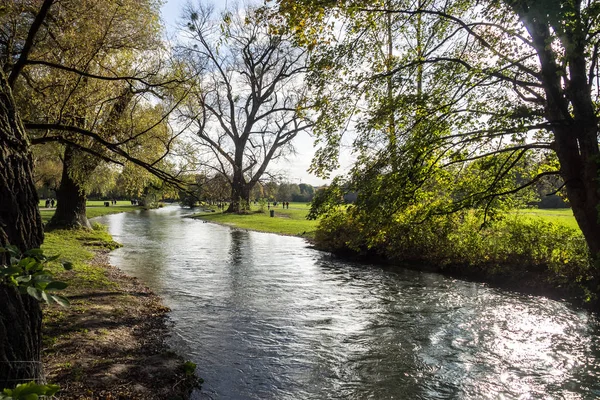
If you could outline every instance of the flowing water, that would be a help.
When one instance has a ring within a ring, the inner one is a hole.
[[[198,364],[198,373],[206,382],[194,398],[205,399],[584,399],[600,398],[600,325],[595,315],[543,297],[522,295],[434,274],[355,264],[339,260],[309,247],[303,239],[235,229],[181,217],[190,212],[172,205],[160,210],[118,214],[95,219],[109,226],[110,233],[125,246],[111,253],[111,262],[130,274],[138,277],[166,300],[174,323],[171,344],[187,358]]]

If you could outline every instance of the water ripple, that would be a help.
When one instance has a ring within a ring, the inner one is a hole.
[[[197,398],[210,399],[584,399],[600,397],[599,324],[595,316],[553,300],[494,289],[437,275],[346,263],[309,248],[302,239],[240,230],[181,218],[183,211],[173,206],[159,211],[101,217],[117,240],[126,246],[111,253],[112,262],[145,282],[165,298],[175,324],[172,344],[198,364],[198,373],[206,380]]]

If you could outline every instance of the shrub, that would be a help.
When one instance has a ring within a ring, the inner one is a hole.
[[[593,271],[591,261],[583,235],[579,231],[550,222],[539,220],[526,220],[511,216],[484,225],[481,217],[475,210],[433,217],[415,224],[410,213],[400,213],[386,222],[376,221],[370,223],[366,216],[359,216],[339,209],[328,213],[322,219],[315,236],[316,246],[336,253],[375,254],[393,262],[421,262],[436,266],[442,270],[450,268],[454,271],[486,277],[501,276],[516,278],[527,273],[538,274],[545,283],[557,287],[585,285],[593,280]]]

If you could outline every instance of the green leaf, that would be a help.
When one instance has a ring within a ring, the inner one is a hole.
[[[29,256],[40,258],[43,257],[43,250],[38,248],[34,249],[27,250],[24,254],[24,255]]]
[[[12,245],[7,245],[6,247],[6,251],[13,256],[17,256],[20,255],[20,251],[16,246]]]
[[[68,284],[64,282],[58,281],[51,281],[45,288],[45,290],[62,290],[69,286],[68,285]]]
[[[53,299],[50,298],[52,297],[49,297],[48,293],[44,291],[41,291],[41,296],[44,302],[45,301],[49,305],[54,303]]]
[[[45,260],[49,262],[57,260],[60,256],[59,255],[56,255],[49,257]]]
[[[19,274],[22,272],[22,269],[17,267],[7,267],[9,268],[4,268],[0,269],[0,276],[7,276]]]
[[[33,382],[27,382],[29,383],[19,384],[12,392],[12,397],[16,399],[37,399],[38,395],[42,395],[45,393],[45,389],[44,385],[40,385]],[[28,397],[30,396],[36,396],[34,397]]]
[[[71,270],[73,269],[73,265],[72,263],[67,261],[68,262],[63,262],[62,265],[65,270]]]
[[[34,298],[39,301],[42,301],[42,291],[32,286],[28,286],[30,287],[27,287],[27,293]]]
[[[20,276],[16,278],[16,281],[20,283],[26,283],[31,281],[32,280],[32,276],[30,275],[26,275],[24,276]]]
[[[60,389],[60,387],[59,385],[51,384],[47,384],[46,387],[46,391],[45,395],[48,396],[52,396],[57,393]]]
[[[32,280],[33,280],[34,283],[48,283],[53,281],[52,276],[44,274],[42,275],[34,275]]]
[[[32,262],[36,263],[36,260],[32,258],[28,257],[21,258],[17,265],[20,267],[24,268],[29,264]]]
[[[29,259],[32,261],[26,264],[28,265],[25,266],[25,270],[30,271],[34,271],[38,269],[41,265],[42,264],[38,261],[34,259]]]
[[[65,308],[70,306],[70,301],[66,298],[62,296],[54,295],[50,295],[50,296],[56,303]]]

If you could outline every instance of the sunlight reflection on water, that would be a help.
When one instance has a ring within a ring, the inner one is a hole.
[[[522,295],[431,274],[343,262],[309,248],[302,239],[240,230],[181,218],[187,211],[172,206],[158,211],[111,215],[96,220],[109,226],[110,233],[125,246],[111,253],[112,262],[127,272],[138,277],[165,298],[175,324],[172,344],[198,365],[198,374],[206,380],[197,398],[246,399],[479,399],[483,398],[530,399],[583,399],[600,397],[598,321],[594,315],[573,309],[563,303],[539,297]]]

